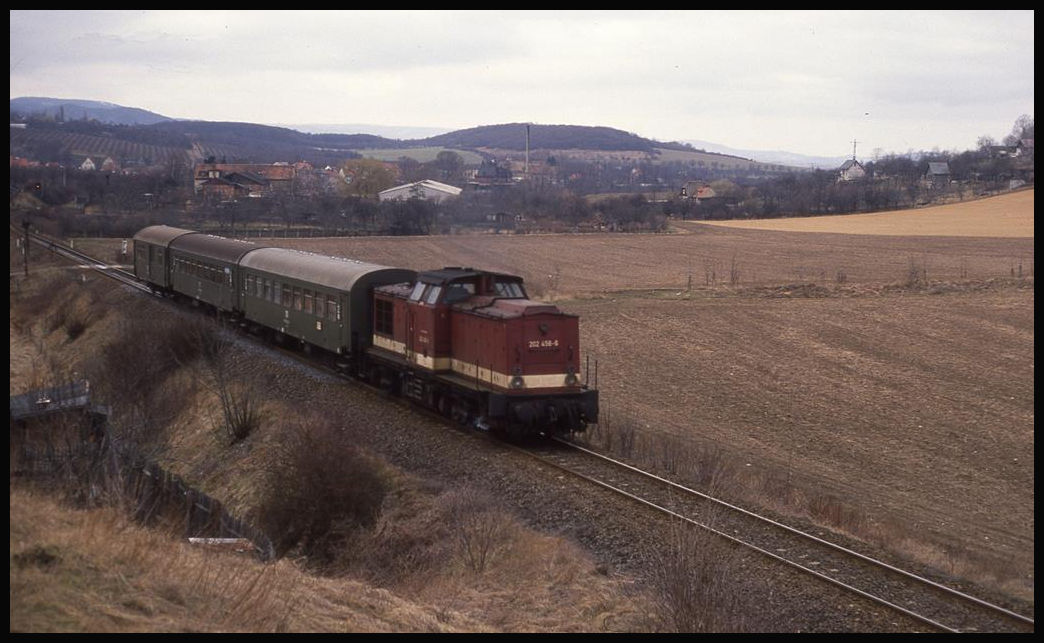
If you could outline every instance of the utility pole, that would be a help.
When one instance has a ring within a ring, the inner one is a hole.
[[[29,254],[30,238],[29,240],[30,222],[28,216],[22,222],[24,230],[24,247],[23,251],[24,263],[24,273],[25,277],[29,277],[29,270],[28,266],[29,260]]]
[[[526,127],[525,153],[524,172],[524,178],[528,183],[529,176],[528,172],[529,158],[530,134],[530,124],[527,122]]]

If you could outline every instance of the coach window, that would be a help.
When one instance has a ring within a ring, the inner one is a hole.
[[[295,286],[292,291],[293,293],[293,308],[298,311],[302,310],[302,295],[301,288]]]
[[[292,306],[292,295],[291,286],[287,284],[282,284],[281,289],[281,305],[288,308]]]
[[[255,279],[253,275],[247,275],[245,280],[244,287],[244,295],[254,295],[254,279]]]
[[[335,298],[328,295],[326,304],[327,318],[331,320],[337,320],[337,304]]]
[[[320,318],[325,317],[325,297],[322,293],[316,292],[315,295],[315,315]]]
[[[303,307],[304,312],[312,315],[314,311],[313,306],[313,295],[312,291],[308,289],[303,289]]]

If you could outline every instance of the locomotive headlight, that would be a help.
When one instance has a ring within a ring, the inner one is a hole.
[[[511,388],[516,389],[520,389],[524,388],[524,378],[520,375],[515,375],[510,381]]]
[[[572,373],[568,373],[565,378],[565,384],[568,386],[574,386],[578,385],[579,379],[576,374]]]

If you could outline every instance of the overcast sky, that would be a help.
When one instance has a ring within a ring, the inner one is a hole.
[[[10,11],[10,95],[89,99],[146,109],[173,118],[262,123],[362,123],[454,129],[513,122],[609,126],[661,141],[699,139],[738,148],[836,156],[850,155],[856,139],[860,159],[879,153],[973,149],[979,136],[1005,137],[1020,115],[1034,113],[1034,16],[1032,11],[376,11]]]

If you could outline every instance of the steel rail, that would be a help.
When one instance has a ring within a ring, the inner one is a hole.
[[[769,518],[667,479],[614,459],[561,438],[553,438],[554,441],[614,465],[624,468],[688,494],[694,495],[736,512],[786,531],[846,555],[857,558],[871,565],[882,568],[969,602],[1007,617],[1034,626],[1034,619],[940,583],[913,573],[812,534],[802,531],[784,523]]]
[[[948,596],[972,603],[992,614],[1033,626],[1033,619],[876,559],[732,504],[583,447],[564,439],[552,438],[556,442],[614,467],[618,467],[684,493],[711,502],[742,515],[852,558],[871,566],[889,571],[909,580]],[[626,490],[560,463],[536,451],[511,445],[515,449],[539,461],[674,518],[681,520],[805,573],[942,631],[958,633],[962,631],[845,582],[778,555],[755,544],[716,529]]]

